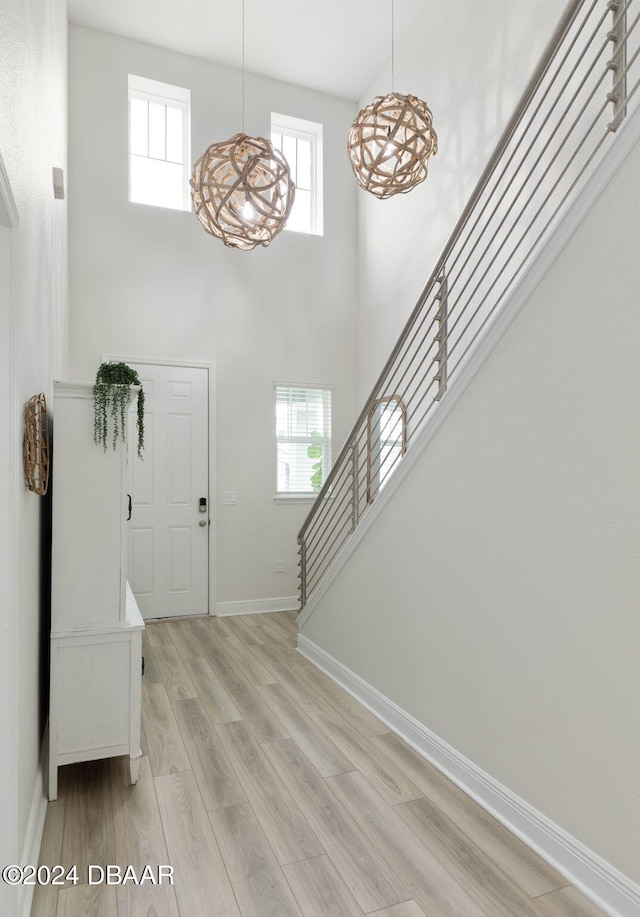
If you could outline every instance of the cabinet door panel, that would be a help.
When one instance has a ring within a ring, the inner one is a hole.
[[[58,700],[58,751],[60,755],[107,748],[111,746],[129,745],[130,735],[131,667],[131,640],[124,641],[58,645],[56,663]]]

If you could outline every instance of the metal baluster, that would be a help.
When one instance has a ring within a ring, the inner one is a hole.
[[[359,480],[358,453],[357,442],[354,440],[351,446],[351,473],[352,481],[351,485],[352,489],[351,498],[351,522],[350,535],[356,530],[359,519]]]
[[[627,114],[627,79],[626,75],[627,41],[626,37],[627,27],[627,10],[619,0],[609,0],[607,7],[612,12],[613,24],[608,36],[613,45],[612,57],[608,64],[608,68],[613,72],[614,88],[608,96],[613,105],[613,118],[609,126],[610,131],[615,132]],[[618,80],[619,74],[623,74],[623,78]]]
[[[446,390],[447,386],[448,331],[448,282],[446,273],[444,269],[438,280],[439,290],[434,298],[440,303],[436,318],[438,329],[434,339],[439,346],[435,360],[438,364],[438,369],[434,376],[438,384],[438,390],[433,399],[439,401]]]
[[[300,571],[299,575],[300,585],[300,610],[304,609],[307,597],[306,594],[306,550],[305,542],[304,538],[299,538],[298,541],[300,547],[299,551],[300,561]]]

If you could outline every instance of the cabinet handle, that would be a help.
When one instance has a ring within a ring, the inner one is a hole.
[[[128,500],[128,512],[127,521],[130,521],[132,517],[132,496],[129,494],[127,494]]]
[[[142,676],[144,676],[145,670],[145,659],[143,655],[142,657]]]

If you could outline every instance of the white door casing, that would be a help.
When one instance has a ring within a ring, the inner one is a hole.
[[[204,366],[170,365],[126,359],[127,363],[138,372],[145,395],[145,447],[143,460],[138,459],[136,452],[137,438],[135,405],[130,413],[128,437],[129,443],[128,479],[132,502],[132,516],[129,526],[129,579],[144,619],[205,614],[209,611],[210,502],[209,497],[209,411],[210,369]],[[201,510],[201,499],[206,500],[205,509]]]

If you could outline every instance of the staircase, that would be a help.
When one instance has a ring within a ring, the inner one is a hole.
[[[300,562],[300,606],[304,620],[327,578],[347,555],[361,526],[369,518],[398,469],[421,450],[467,384],[492,339],[541,273],[545,247],[579,200],[579,196],[614,145],[623,125],[636,113],[640,79],[639,0],[571,0],[534,73],[395,346],[298,535]]]

